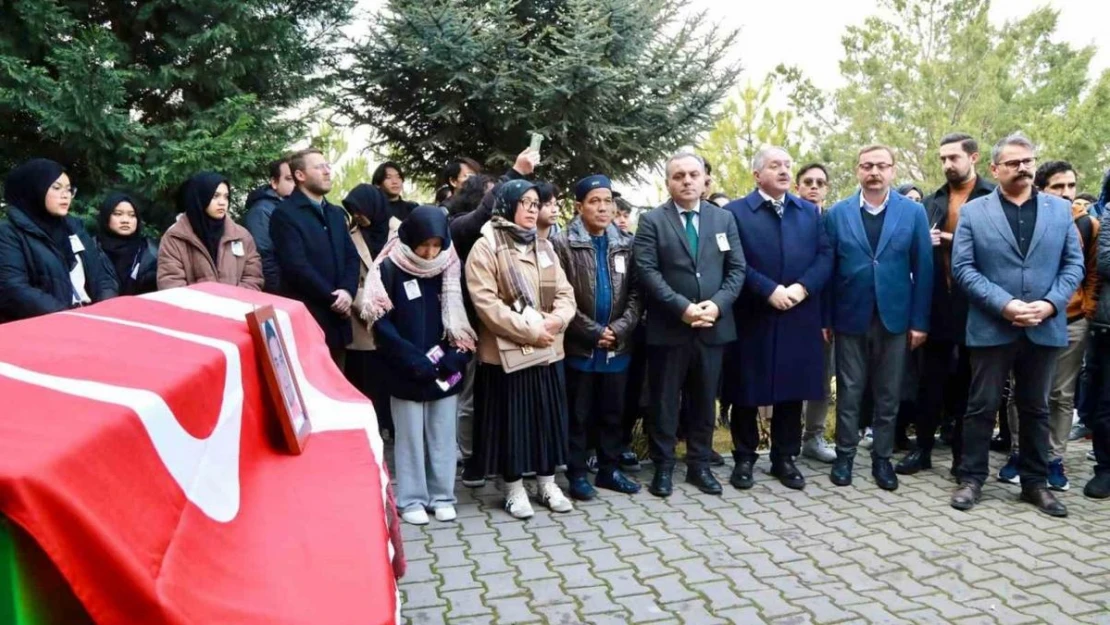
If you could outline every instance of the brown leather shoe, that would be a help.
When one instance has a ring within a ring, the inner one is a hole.
[[[1055,517],[1067,517],[1067,507],[1060,503],[1051,491],[1049,491],[1046,485],[1040,485],[1035,487],[1022,487],[1021,500],[1033,504],[1044,514]]]
[[[964,480],[951,496],[950,503],[951,507],[960,510],[966,511],[971,509],[981,500],[981,486],[974,482]]]

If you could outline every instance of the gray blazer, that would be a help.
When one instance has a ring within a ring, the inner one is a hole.
[[[639,219],[634,242],[634,257],[647,312],[646,337],[648,345],[681,345],[697,339],[708,345],[722,345],[737,339],[732,308],[743,287],[746,265],[735,220],[731,213],[705,201],[700,204],[698,257],[695,261],[685,233],[685,226],[672,200],[643,214]],[[714,302],[720,311],[720,317],[712,328],[694,329],[681,320],[688,305],[707,300]],[[729,250],[722,251],[718,235],[724,235]]]
[[[1066,305],[1084,278],[1084,261],[1068,201],[1043,193],[1037,193],[1037,219],[1027,254],[1023,257],[1002,208],[998,189],[991,193],[968,203],[962,208],[953,244],[952,267],[954,280],[965,290],[971,303],[967,325],[967,346],[975,347],[1004,345],[1017,340],[1024,334],[1033,343],[1049,347],[1065,347],[1067,343]],[[1055,306],[1057,314],[1033,328],[1017,328],[1002,317],[1001,311],[1013,298],[1028,302],[1046,300]]]

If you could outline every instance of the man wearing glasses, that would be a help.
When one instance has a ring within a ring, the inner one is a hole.
[[[851,485],[854,460],[859,442],[860,413],[865,391],[870,385],[874,405],[872,459],[872,473],[879,488],[895,490],[899,484],[891,462],[903,374],[908,353],[925,342],[928,330],[933,271],[929,225],[920,205],[890,190],[895,173],[895,160],[891,148],[874,144],[858,151],[857,174],[861,190],[830,208],[824,220],[835,260],[831,282],[825,290],[824,323],[826,341],[835,334],[837,393],[836,457],[829,479],[838,486]]]
[[[825,203],[829,188],[827,168],[823,164],[817,163],[808,163],[799,169],[795,178],[795,190],[798,196],[814,204],[824,211]]]
[[[938,157],[947,182],[923,201],[931,235],[934,275],[929,339],[923,348],[923,370],[916,414],[917,449],[906,456],[896,467],[897,474],[910,475],[932,467],[931,458],[936,433],[941,424],[946,405],[950,406],[955,420],[952,473],[958,467],[961,450],[962,417],[966,410],[971,374],[965,339],[968,305],[967,296],[956,284],[952,277],[951,260],[953,238],[962,209],[967,202],[990,194],[996,186],[977,175],[976,166],[980,158],[979,147],[975,139],[966,134],[954,133],[941,138]]]
[[[989,446],[1004,381],[1011,369],[1015,376],[1014,394],[1019,416],[1021,498],[1050,516],[1067,516],[1067,509],[1047,488],[1049,433],[1048,397],[1059,351],[1068,345],[1067,304],[1084,276],[1084,262],[1068,201],[1037,191],[1032,183],[1036,166],[1033,143],[1017,132],[1002,139],[993,147],[991,170],[1000,185],[993,193],[968,203],[962,210],[953,243],[952,268],[955,281],[965,290],[970,301],[966,335],[971,367],[971,389],[963,432],[963,453],[958,473],[960,485],[949,500],[953,508],[967,510],[976,505],[988,473]]]

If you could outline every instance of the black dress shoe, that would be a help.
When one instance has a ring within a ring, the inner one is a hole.
[[[830,481],[837,486],[851,486],[854,458],[845,456],[838,455],[833,464],[830,474]]]
[[[697,469],[690,469],[687,474],[686,482],[695,486],[704,493],[712,495],[720,495],[723,491],[722,487],[708,467],[704,467]]]
[[[896,490],[898,486],[897,476],[889,459],[873,459],[872,474],[878,486],[882,489],[890,491]]]
[[[650,493],[658,497],[669,497],[673,492],[673,469],[658,468],[655,472],[653,479],[649,488]]]
[[[1110,473],[1098,473],[1088,481],[1083,491],[1085,496],[1092,499],[1105,499],[1110,498]]]
[[[805,478],[796,466],[793,458],[786,458],[776,461],[772,461],[771,474],[779,479],[780,483],[788,488],[796,490],[802,490],[805,486]]]
[[[955,491],[951,497],[950,502],[951,507],[955,509],[964,511],[972,509],[980,500],[981,496],[981,486],[975,482],[965,481],[960,484],[959,488]]]
[[[902,475],[912,475],[917,473],[922,470],[931,469],[932,467],[930,450],[917,449],[908,454],[903,460],[899,462],[895,469],[896,473]]]
[[[720,467],[725,465],[725,461],[721,455],[717,452],[711,449],[709,461],[710,466],[716,467]]]
[[[1021,500],[1032,504],[1036,506],[1038,510],[1047,515],[1055,517],[1067,517],[1067,510],[1066,506],[1058,501],[1054,494],[1048,489],[1047,485],[1040,485],[1035,487],[1022,487]]]
[[[626,494],[633,494],[641,491],[641,485],[625,476],[619,469],[601,469],[595,479],[595,487],[614,491]]]
[[[621,453],[619,460],[619,467],[621,471],[628,472],[638,472],[642,470],[642,465],[639,459],[635,453],[631,451],[626,451]]]
[[[736,488],[742,490],[750,489],[754,486],[753,467],[753,461],[744,459],[746,460],[737,460],[729,480],[730,484]]]

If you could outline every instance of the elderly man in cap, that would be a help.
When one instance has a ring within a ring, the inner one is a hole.
[[[640,485],[624,475],[619,468],[622,445],[622,417],[631,353],[631,338],[642,312],[640,297],[632,282],[632,236],[621,231],[613,222],[616,212],[610,180],[600,174],[581,179],[575,187],[577,217],[551,241],[575,293],[577,312],[566,333],[566,383],[570,413],[568,466],[569,494],[577,500],[591,500],[598,494],[587,478],[587,450],[596,442],[598,465],[595,487],[631,494],[640,491]]]

